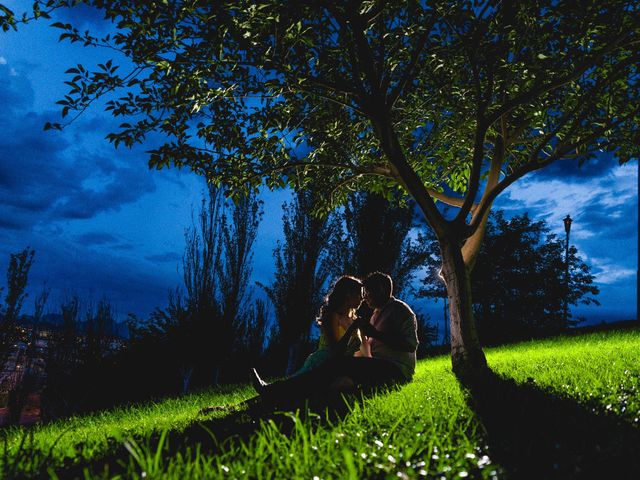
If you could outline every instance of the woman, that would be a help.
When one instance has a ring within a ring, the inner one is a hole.
[[[317,350],[308,357],[301,368],[291,376],[296,377],[315,369],[329,360],[341,356],[371,356],[368,341],[361,342],[358,328],[359,322],[355,321],[357,317],[355,312],[363,301],[362,284],[357,278],[346,275],[339,278],[326,298],[320,310],[316,321],[321,330],[321,334],[318,344]],[[269,384],[262,380],[254,367],[251,371],[252,384],[258,393],[262,393]],[[280,381],[281,384],[287,381]],[[270,384],[272,389],[274,384]]]
[[[298,375],[306,372],[337,356],[352,356],[359,351],[362,343],[358,329],[356,311],[363,301],[362,290],[362,283],[356,278],[346,275],[339,278],[327,296],[316,320],[321,332],[317,350],[308,357],[300,370],[293,375]]]

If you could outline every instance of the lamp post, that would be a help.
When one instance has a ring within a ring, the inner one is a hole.
[[[566,328],[568,320],[568,306],[569,284],[569,239],[572,220],[568,214],[563,220],[566,234],[565,257],[565,286],[564,309],[564,323]]]

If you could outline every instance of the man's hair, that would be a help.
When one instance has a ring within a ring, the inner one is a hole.
[[[393,283],[390,275],[377,271],[368,275],[363,282],[364,286],[377,305],[382,305],[388,301],[393,292]]]

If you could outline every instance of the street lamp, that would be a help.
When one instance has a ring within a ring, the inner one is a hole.
[[[566,328],[568,319],[568,306],[569,284],[569,239],[572,220],[568,214],[563,220],[566,234],[565,255],[565,287],[564,310],[564,324]]]

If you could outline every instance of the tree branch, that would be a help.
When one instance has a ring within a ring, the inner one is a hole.
[[[483,123],[480,114],[477,118],[476,134],[474,144],[474,150],[472,160],[472,166],[467,190],[462,207],[454,219],[454,223],[459,225],[466,224],[466,218],[470,211],[479,188],[482,165],[484,157],[484,142],[487,129],[487,125]]]
[[[417,70],[418,61],[427,43],[429,36],[431,26],[429,26],[417,41],[412,53],[410,61],[400,79],[393,90],[389,94],[387,98],[387,109],[390,110],[403,92],[406,87],[415,77]]]
[[[490,205],[480,217],[477,210],[473,213],[468,232],[469,236],[462,247],[462,253],[464,262],[468,269],[472,270],[480,250],[490,212]],[[488,178],[485,187],[482,200],[484,201],[491,190],[498,184],[502,163],[504,159],[505,152],[503,135],[499,135],[497,139],[496,144],[490,166]],[[506,128],[503,124],[503,132]]]
[[[357,93],[364,99],[366,94],[361,78],[360,62],[357,54],[353,47],[352,42],[348,41],[347,34],[349,31],[348,23],[344,16],[337,10],[331,1],[325,2],[325,7],[327,10],[335,19],[340,27],[338,35],[344,37],[347,45],[348,52],[350,57],[351,71],[354,84]]]
[[[298,91],[306,93],[310,95],[318,97],[344,107],[348,108],[361,115],[366,117],[366,112],[358,107],[335,98],[312,90],[307,89],[298,85],[299,86],[295,87]],[[289,87],[291,93],[297,93],[293,88]]]
[[[360,16],[357,12],[349,15],[350,16],[346,19],[353,27],[351,31],[353,36],[358,54],[358,58],[362,60],[362,64],[364,68],[364,72],[371,87],[371,94],[377,95],[380,83],[380,77],[379,72],[376,71],[374,57],[369,44],[364,33],[364,24]]]
[[[494,187],[482,201],[475,215],[484,215],[489,209],[496,197],[509,186],[526,174],[544,167],[559,159],[565,159],[574,158],[579,155],[568,157],[568,153],[577,149],[601,135],[605,131],[619,125],[624,121],[632,117],[640,111],[639,107],[626,116],[621,117],[616,121],[610,123],[598,129],[590,135],[583,138],[578,142],[565,146],[557,146],[552,154],[542,161],[529,162],[523,165],[506,177]]]

